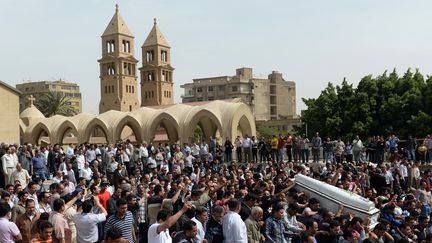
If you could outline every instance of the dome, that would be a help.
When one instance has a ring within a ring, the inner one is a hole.
[[[45,117],[34,105],[27,108],[20,114],[20,118],[45,118]]]

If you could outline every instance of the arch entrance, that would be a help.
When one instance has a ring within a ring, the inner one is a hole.
[[[98,125],[95,125],[93,129],[91,129],[90,134],[88,141],[89,143],[94,144],[101,144],[108,143],[108,137],[106,133],[102,127]]]

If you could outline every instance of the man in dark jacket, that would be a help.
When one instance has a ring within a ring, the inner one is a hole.
[[[224,208],[221,206],[218,206],[214,207],[212,215],[208,221],[206,227],[205,238],[207,241],[209,243],[223,242],[223,241],[222,220],[224,216]]]

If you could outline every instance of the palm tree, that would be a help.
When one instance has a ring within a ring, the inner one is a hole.
[[[72,116],[77,114],[76,110],[74,110],[70,104],[70,99],[65,97],[63,93],[59,92],[55,92],[51,91],[36,101],[35,105],[46,117],[50,117],[55,115]]]

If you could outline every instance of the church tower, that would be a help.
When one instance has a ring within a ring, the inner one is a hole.
[[[173,104],[173,72],[174,68],[171,66],[170,47],[156,23],[156,19],[154,19],[154,26],[146,39],[142,47],[142,67],[140,68],[141,82],[141,106],[153,106]]]
[[[138,61],[134,56],[134,37],[128,28],[125,22],[121,16],[118,9],[118,5],[116,5],[115,13],[101,37],[102,41],[102,58],[98,60],[100,67],[100,85],[101,99],[99,105],[99,114],[110,110],[127,111],[131,111],[139,108],[138,91],[138,87],[136,71],[136,65]]]

